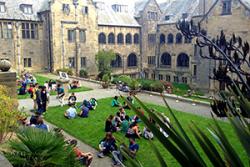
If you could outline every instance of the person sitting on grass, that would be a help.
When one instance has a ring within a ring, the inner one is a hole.
[[[93,109],[94,110],[95,110],[98,104],[96,99],[95,98],[91,98],[90,101],[89,101]]]
[[[113,122],[112,124],[114,117],[115,116],[111,115],[106,119],[105,126],[105,132],[116,132],[117,130],[115,126],[113,126]]]
[[[37,124],[35,126],[36,128],[47,131],[48,132],[49,132],[49,128],[48,125],[45,124],[41,116],[39,116],[37,122]]]
[[[22,85],[19,89],[19,91],[18,95],[24,95],[28,92],[26,92],[26,88],[23,86]]]
[[[124,120],[122,121],[121,126],[121,132],[125,133],[126,134],[129,128],[130,123],[129,119],[130,120],[129,116],[127,115],[126,115]]]
[[[77,96],[76,98],[75,93],[73,93],[69,96],[68,101],[68,105],[75,106],[77,100]]]
[[[77,116],[77,112],[75,108],[73,107],[75,106],[69,105],[69,108],[65,111],[64,116],[68,119],[73,119]]]
[[[128,155],[129,156],[134,159],[135,157],[136,159],[136,155],[139,149],[139,145],[136,143],[134,138],[130,138],[129,141],[129,152],[128,152],[125,150],[124,150]],[[113,165],[116,166],[120,166],[124,167],[126,165],[123,165],[123,157],[120,151],[116,150],[112,152],[113,158],[112,157],[113,163]],[[124,146],[125,148],[125,145],[121,145],[120,149],[121,147],[121,150]]]
[[[79,114],[80,117],[83,118],[87,118],[89,113],[89,108],[84,105],[81,107],[81,112]]]
[[[122,122],[125,118],[126,114],[126,113],[124,108],[122,107],[119,108],[120,118]]]
[[[107,155],[113,151],[117,149],[116,142],[116,141],[111,132],[107,132],[105,138],[100,141],[99,146],[100,151],[97,156],[100,158],[102,158]]]
[[[125,136],[129,138],[140,138],[141,133],[139,129],[139,125],[138,127],[137,122],[133,122],[129,127],[129,128]]]
[[[77,140],[73,140],[75,139],[71,140],[70,139],[69,144],[72,146],[74,151],[76,155],[78,160],[79,160],[82,165],[86,165],[86,167],[90,167],[90,165],[93,159],[93,154],[89,152],[85,153],[80,150],[77,146]]]
[[[116,127],[117,131],[121,130],[120,129],[119,127],[120,127],[122,120],[121,122],[120,116],[120,112],[117,112],[116,115],[112,121],[113,126]]]
[[[30,119],[30,125],[37,125],[37,122],[40,115],[38,114],[40,113],[35,112],[35,115],[32,115]]]
[[[153,134],[151,130],[150,132],[150,129],[146,127],[144,127],[143,132],[143,136],[145,139],[152,140],[154,138],[154,134]]]
[[[113,100],[112,101],[111,106],[114,107],[120,107],[121,106],[119,101],[118,100],[118,96],[115,96]]]

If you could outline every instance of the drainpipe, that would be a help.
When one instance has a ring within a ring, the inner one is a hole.
[[[21,50],[20,46],[21,48],[20,37],[21,39],[19,31],[20,25],[20,23],[18,22],[14,25],[16,26],[16,30],[17,42],[16,47],[17,45],[17,55],[18,69],[18,73],[21,74]]]

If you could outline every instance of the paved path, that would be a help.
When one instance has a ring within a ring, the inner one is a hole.
[[[92,97],[99,99],[110,97],[114,97],[116,95],[122,94],[127,95],[125,94],[120,92],[115,89],[102,89],[100,85],[98,84],[93,83],[84,81],[81,81],[82,86],[88,87],[93,89],[94,90],[84,92],[76,93],[77,98],[78,102],[82,102],[83,99],[89,99]],[[188,102],[176,102],[176,100],[170,98],[166,98],[170,106],[175,109],[184,112],[191,113],[207,117],[210,117],[210,107],[198,104],[194,106],[192,103]],[[106,157],[107,158],[101,159],[97,158],[96,155],[97,151],[93,148],[79,141],[79,148],[87,152],[91,152],[95,154],[95,156],[93,162],[91,166],[94,167],[107,167],[111,166],[111,162],[110,158]],[[157,96],[153,96],[148,94],[141,93],[137,95],[141,100],[153,104],[165,106],[163,101],[161,97]],[[31,110],[33,106],[33,101],[30,99],[26,99],[24,100],[19,100],[19,108],[29,112],[29,110]],[[50,101],[49,106],[56,106],[60,105],[60,104],[56,98],[56,96],[52,96],[51,98],[50,96]],[[73,137],[66,133],[65,134],[66,138],[73,138]],[[45,76],[47,77],[54,78],[56,77],[50,74]],[[49,123],[48,123],[50,127],[54,127],[55,126]]]

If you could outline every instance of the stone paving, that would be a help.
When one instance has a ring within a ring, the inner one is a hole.
[[[81,81],[82,86],[88,87],[94,89],[90,91],[76,93],[77,98],[78,102],[82,102],[83,99],[89,99],[92,97],[99,99],[111,97],[113,97],[120,94],[126,95],[127,94],[117,91],[119,90],[113,89],[102,89],[100,85],[99,84],[83,81]],[[166,98],[171,108],[184,112],[191,113],[207,117],[210,117],[210,107],[208,106],[198,104],[194,105],[190,102],[186,102],[182,101],[176,102],[176,100],[171,98]],[[95,154],[95,156],[93,162],[91,166],[94,167],[107,167],[111,166],[111,159],[107,157],[103,159],[100,159],[96,157],[97,150],[79,141],[79,148],[84,151],[87,152],[91,152]],[[165,106],[163,101],[161,97],[153,95],[151,95],[143,93],[139,93],[138,96],[142,101],[154,104],[159,105]],[[30,99],[26,99],[24,100],[19,100],[19,109],[22,109],[29,112],[32,109],[33,105],[33,101]],[[59,101],[56,98],[56,96],[51,96],[49,106],[56,106],[60,105]],[[66,133],[65,134],[66,138],[73,138],[72,136]],[[47,77],[54,78],[56,77],[50,74],[45,76]],[[50,127],[54,127],[55,126],[49,123],[48,123]]]

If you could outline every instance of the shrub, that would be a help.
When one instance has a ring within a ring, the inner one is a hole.
[[[58,69],[57,68],[56,73],[59,74],[59,72],[64,72],[68,74],[69,75],[73,75],[73,73],[72,69],[68,68],[61,68],[63,69]]]
[[[80,77],[84,78],[88,78],[88,72],[86,70],[82,69],[81,71],[80,69],[80,75],[79,73]]]
[[[164,86],[160,81],[157,81],[153,82],[150,86],[152,91],[162,93],[165,89],[164,90]]]
[[[0,85],[0,143],[1,143],[8,140],[12,135],[15,130],[18,126],[18,120],[20,117],[20,112],[17,111],[18,105],[18,104],[17,100],[9,97],[8,94],[8,88],[5,87]]]
[[[19,140],[14,140],[10,141],[8,150],[5,154],[8,160],[15,166],[23,166],[44,167],[51,166],[66,167],[70,167],[79,166],[79,162],[75,159],[75,155],[72,147],[67,145],[66,144],[63,138],[53,133],[51,133],[35,128],[27,127],[17,132],[17,139]]]
[[[110,75],[109,74],[105,74],[104,76],[103,74],[102,80],[103,82],[108,83],[110,82]]]
[[[132,80],[130,76],[125,75],[121,75],[118,79],[120,81],[128,85],[131,84]]]
[[[142,90],[143,89],[144,90],[151,91],[151,84],[155,82],[156,81],[151,80],[139,79],[138,81],[140,82]]]

